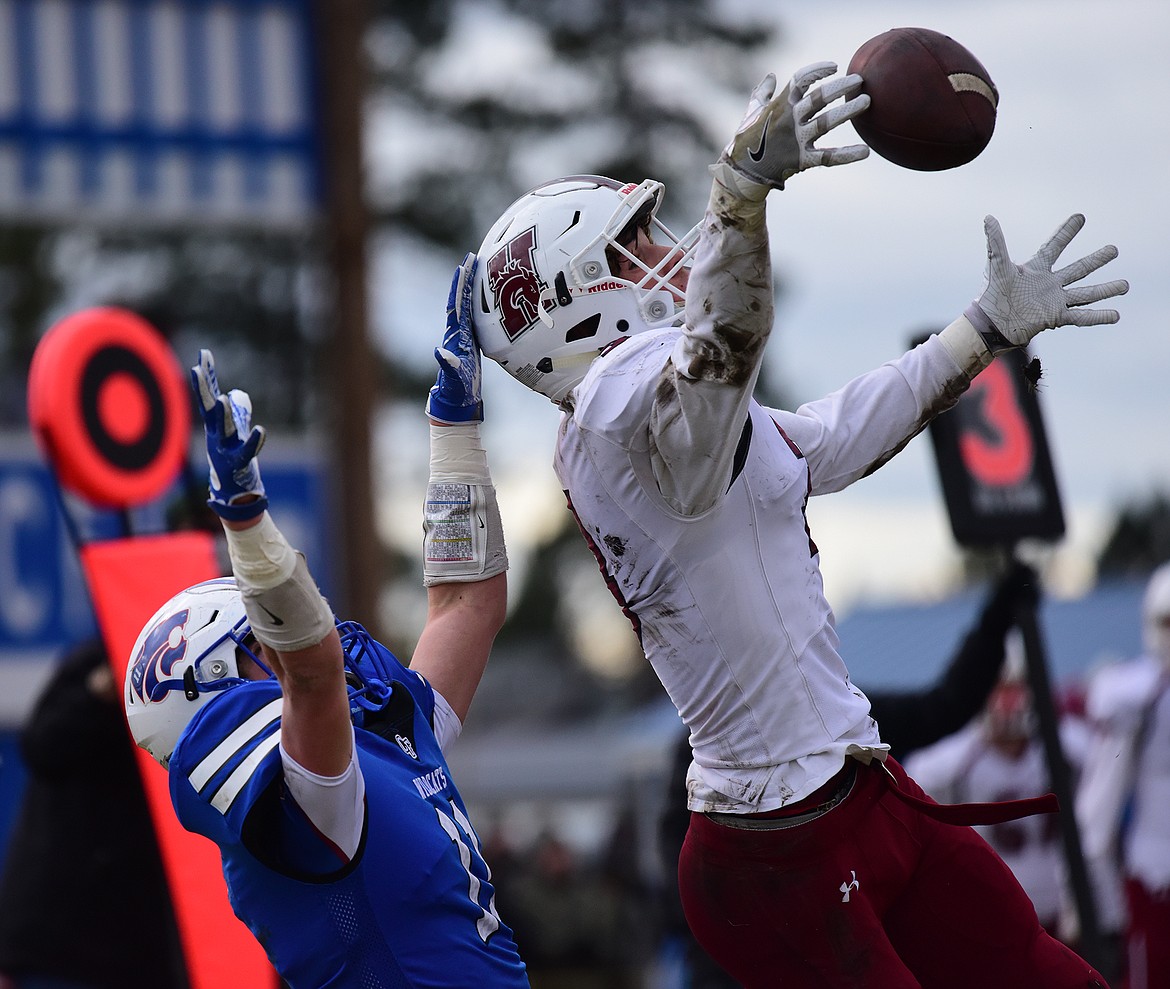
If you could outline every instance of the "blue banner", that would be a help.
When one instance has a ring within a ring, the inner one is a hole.
[[[308,0],[55,0],[0,0],[0,215],[27,218],[198,222],[300,226],[314,218],[321,199],[316,112],[316,76]]]

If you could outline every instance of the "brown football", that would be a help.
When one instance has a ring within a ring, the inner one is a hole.
[[[871,106],[851,122],[860,137],[873,151],[899,166],[922,171],[938,171],[969,163],[987,147],[994,130],[999,94],[986,69],[970,51],[947,35],[926,28],[908,27],[892,29],[867,41],[854,53],[847,70],[863,77],[862,91],[870,96]]]

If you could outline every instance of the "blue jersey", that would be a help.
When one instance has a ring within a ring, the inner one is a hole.
[[[397,989],[401,987],[529,987],[511,931],[496,914],[489,869],[432,729],[434,695],[428,683],[380,649],[393,675],[393,693],[387,709],[355,730],[358,760],[365,779],[366,817],[361,844],[352,861],[342,863],[297,807],[285,787],[279,750],[281,691],[274,679],[230,688],[196,715],[180,739],[169,766],[171,800],[184,827],[218,844],[233,911],[251,930],[278,971],[293,989]]]

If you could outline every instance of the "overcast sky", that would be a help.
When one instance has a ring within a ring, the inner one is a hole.
[[[770,352],[802,399],[823,393],[896,353],[918,327],[946,324],[981,287],[984,244],[981,219],[988,212],[1000,218],[1012,257],[1023,262],[1071,212],[1083,212],[1088,221],[1063,258],[1076,258],[1105,243],[1116,243],[1121,255],[1098,275],[1129,278],[1132,291],[1116,304],[1123,318],[1115,327],[1057,329],[1040,335],[1032,349],[1046,367],[1040,398],[1069,524],[1053,577],[1072,591],[1084,576],[1084,556],[1095,551],[1117,503],[1170,485],[1170,387],[1170,340],[1157,286],[1167,286],[1169,194],[1164,176],[1170,144],[1170,81],[1161,67],[1170,33],[1170,6],[1153,2],[906,2],[874,4],[843,0],[785,20],[789,35],[774,55],[778,66],[830,58],[846,63],[859,43],[894,26],[917,25],[941,30],[965,44],[986,66],[1001,93],[995,136],[986,151],[968,166],[943,173],[914,173],[873,157],[848,168],[810,172],[771,200],[770,216],[776,262],[794,273],[796,291],[782,303]],[[930,440],[923,434],[886,468],[840,495],[814,500],[810,511],[832,600],[834,583],[842,595],[931,594],[955,552],[941,501]]]
[[[988,212],[1000,218],[1012,258],[1022,262],[1074,211],[1086,214],[1087,224],[1063,256],[1068,261],[1113,242],[1121,253],[1096,279],[1126,277],[1132,289],[1117,305],[1123,320],[1113,327],[1059,329],[1042,334],[1032,348],[1046,368],[1040,398],[1069,530],[1049,560],[1054,593],[1076,594],[1090,577],[1089,565],[1119,504],[1170,488],[1170,340],[1157,286],[1168,284],[1170,197],[1165,178],[1170,150],[1170,75],[1165,70],[1170,4],[1139,0],[1000,0],[936,2],[837,0],[832,3],[776,4],[782,32],[774,48],[756,55],[761,74],[772,69],[784,80],[803,64],[828,58],[844,66],[863,41],[895,26],[922,26],[948,33],[977,54],[998,86],[1000,102],[995,136],[984,154],[963,168],[939,173],[908,172],[873,155],[862,163],[801,174],[769,201],[775,265],[789,277],[791,290],[781,300],[767,359],[797,400],[816,398],[904,350],[913,332],[949,323],[981,289],[985,248],[981,221]],[[812,500],[809,511],[830,598],[841,613],[858,601],[936,597],[955,587],[957,559],[938,485],[930,440],[924,433],[883,470],[842,493]],[[545,399],[526,392],[491,364],[484,372],[489,411],[487,435],[511,542],[524,543],[532,526],[565,509],[549,464],[557,413]],[[394,276],[381,282],[405,307],[446,292],[446,274],[431,273],[413,289]],[[731,136],[747,93],[737,106],[709,106],[706,111]],[[703,79],[671,80],[683,98],[704,101]],[[549,176],[578,170],[567,160],[549,164]],[[845,127],[838,143],[853,143],[853,129]],[[430,342],[418,347],[418,360],[428,360]]]

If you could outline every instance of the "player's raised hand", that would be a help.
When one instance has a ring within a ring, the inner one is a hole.
[[[993,352],[1025,345],[1042,330],[1068,325],[1086,326],[1116,323],[1120,318],[1117,310],[1092,308],[1087,306],[1129,292],[1127,280],[1117,279],[1090,285],[1074,285],[1119,255],[1116,246],[1107,245],[1066,266],[1054,270],[1054,266],[1064,250],[1084,225],[1085,217],[1075,213],[1065,221],[1026,263],[1012,263],[998,219],[989,215],[984,220],[988,257],[983,291],[965,314],[988,341]]]
[[[472,289],[477,260],[475,253],[468,253],[454,273],[447,303],[446,325],[441,345],[434,352],[439,368],[436,380],[429,393],[426,410],[430,419],[447,424],[458,424],[483,421],[483,407],[481,392],[481,355],[474,332],[471,303]]]
[[[829,79],[838,69],[833,62],[819,62],[801,68],[780,92],[776,92],[776,77],[771,73],[753,90],[744,119],[712,170],[744,198],[763,199],[771,188],[783,189],[786,181],[799,172],[818,165],[832,166],[862,160],[870,153],[865,144],[819,149],[814,143],[837,126],[865,111],[869,105],[869,96],[860,93],[862,79],[857,73]],[[727,175],[727,168],[758,188],[753,189]]]
[[[235,389],[225,395],[220,393],[213,356],[210,350],[202,349],[197,365],[191,368],[192,386],[199,400],[204,422],[209,472],[210,507],[222,518],[234,521],[247,521],[267,510],[268,502],[256,458],[266,436],[264,428],[251,423],[252,406],[247,392]]]

